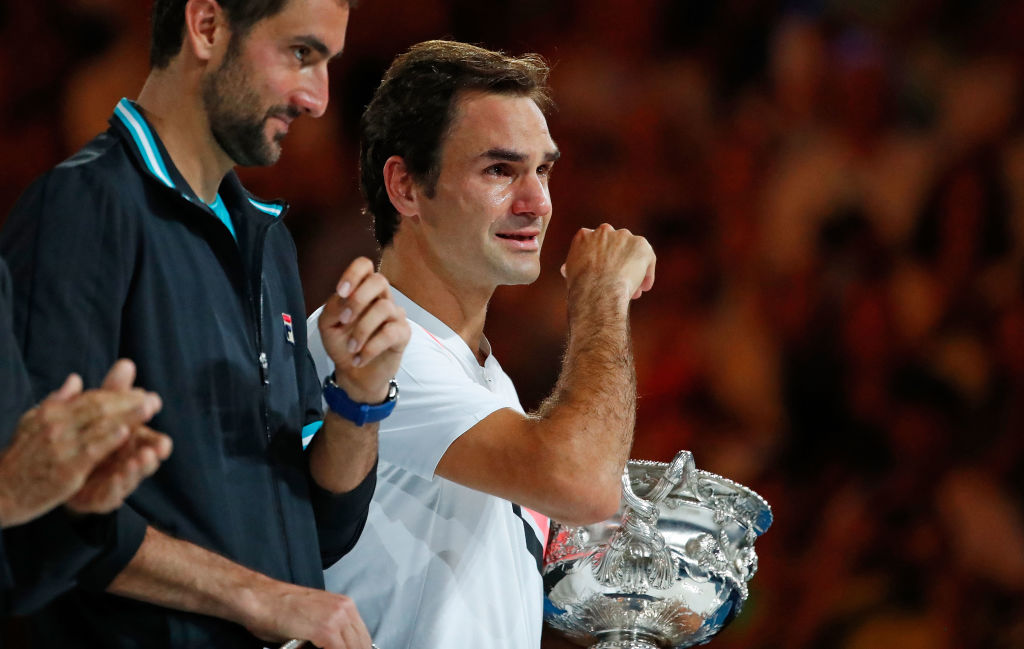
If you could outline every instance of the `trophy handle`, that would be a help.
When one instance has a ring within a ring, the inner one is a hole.
[[[594,573],[599,583],[624,587],[639,592],[645,592],[651,587],[661,589],[669,587],[677,575],[676,563],[657,524],[659,514],[657,506],[680,482],[693,480],[695,476],[695,465],[692,454],[688,451],[679,451],[652,489],[643,497],[636,495],[632,488],[628,466],[624,467],[622,478],[622,492],[625,508],[620,526],[613,534],[606,549],[595,557]]]
[[[632,511],[635,512],[645,520],[651,520],[657,522],[658,512],[654,502],[640,497],[636,495],[632,488],[628,466],[625,466],[621,478],[622,497],[625,504],[626,512]]]
[[[686,450],[681,450],[676,455],[654,487],[646,494],[645,499],[652,504],[658,504],[682,482],[689,483],[695,490],[696,474],[695,462],[692,453]]]
[[[645,520],[651,518],[657,522],[657,505],[677,486],[684,481],[695,487],[696,467],[691,451],[682,450],[678,452],[658,481],[643,498],[636,495],[632,488],[628,465],[624,468],[621,480],[622,484],[622,492],[626,507],[640,513]]]

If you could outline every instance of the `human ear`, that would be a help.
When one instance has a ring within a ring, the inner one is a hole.
[[[196,57],[202,61],[211,61],[226,49],[226,44],[231,39],[224,11],[216,0],[189,0],[185,6],[184,46],[188,46]]]
[[[414,221],[418,220],[420,212],[419,201],[421,192],[405,163],[403,158],[399,156],[391,156],[386,160],[383,170],[383,181],[391,203],[402,217],[407,217]]]

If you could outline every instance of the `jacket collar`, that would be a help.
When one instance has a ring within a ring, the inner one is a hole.
[[[122,134],[128,147],[147,174],[159,183],[173,190],[190,203],[209,209],[202,200],[197,197],[192,189],[179,173],[155,131],[149,124],[136,104],[126,98],[122,98],[117,104],[109,121],[112,127]],[[230,172],[225,180],[227,184],[235,186],[245,198],[250,206],[262,213],[275,218],[281,217],[288,207],[284,201],[265,201],[256,199],[243,188],[234,173]]]

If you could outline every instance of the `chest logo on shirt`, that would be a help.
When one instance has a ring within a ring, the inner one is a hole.
[[[291,315],[287,313],[281,313],[284,327],[285,337],[288,342],[293,345],[295,344],[293,325]]]

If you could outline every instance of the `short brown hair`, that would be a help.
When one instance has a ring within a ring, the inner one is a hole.
[[[547,83],[550,68],[541,56],[532,53],[517,57],[459,42],[435,40],[417,44],[394,60],[362,116],[360,154],[360,185],[367,203],[367,211],[373,216],[375,238],[382,248],[390,244],[399,223],[398,215],[387,194],[383,176],[384,163],[391,156],[401,156],[413,177],[432,197],[440,171],[440,148],[452,121],[458,94],[470,91],[528,96],[547,114],[553,106]]]
[[[180,51],[184,40],[185,8],[189,0],[153,0],[151,23],[150,64],[155,69],[165,68]],[[278,14],[284,9],[289,0],[217,0],[226,15],[232,30],[232,40],[244,37],[253,26],[260,21]],[[357,0],[340,0],[354,10]]]

